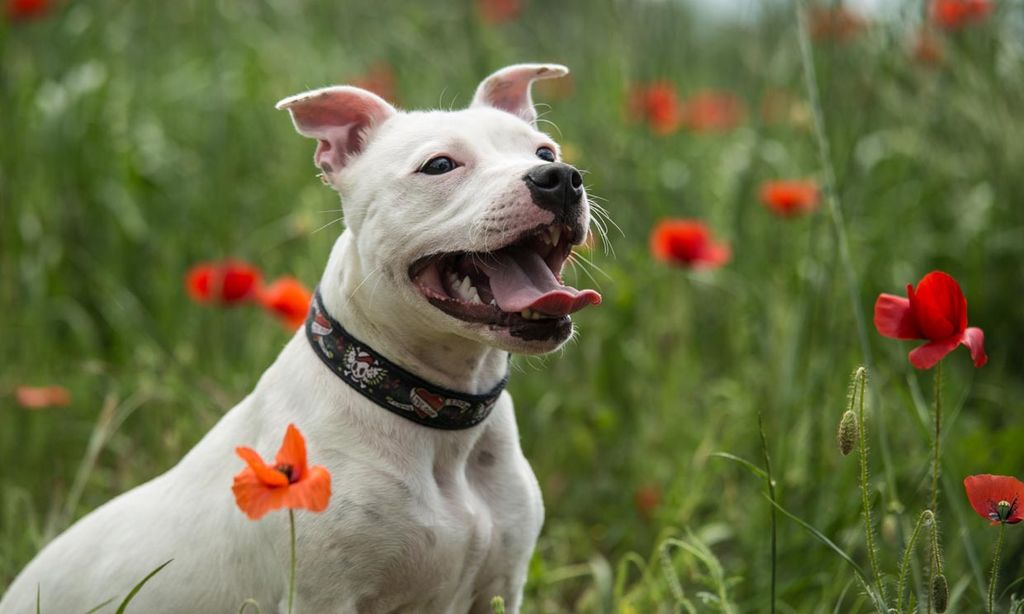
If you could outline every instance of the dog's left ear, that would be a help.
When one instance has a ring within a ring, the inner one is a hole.
[[[500,69],[481,82],[476,91],[471,107],[489,106],[503,110],[518,116],[532,125],[536,126],[537,114],[532,103],[531,90],[532,82],[536,80],[563,77],[569,73],[568,67],[556,64],[517,64]]]
[[[348,86],[335,86],[311,91],[286,98],[277,103],[276,109],[288,109],[297,131],[304,136],[317,139],[318,144],[314,157],[315,164],[327,174],[340,170],[352,156],[357,155],[365,146],[368,131],[397,113],[396,109],[383,99],[364,89]]]

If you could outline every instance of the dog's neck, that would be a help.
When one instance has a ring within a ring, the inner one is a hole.
[[[380,286],[385,282],[374,277],[387,274],[379,270],[365,272],[351,230],[346,230],[334,246],[320,285],[324,306],[329,314],[346,328],[350,334],[366,343],[385,358],[431,383],[453,390],[473,394],[483,394],[495,388],[508,372],[508,356],[506,352],[449,333],[439,332],[424,324],[410,308],[397,302],[389,303],[387,294]]]

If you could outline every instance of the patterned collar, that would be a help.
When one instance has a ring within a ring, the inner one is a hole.
[[[389,361],[349,333],[325,311],[320,293],[317,288],[305,326],[307,337],[314,351],[327,367],[346,383],[362,395],[388,411],[424,426],[446,430],[466,429],[481,423],[489,414],[507,384],[508,375],[490,392],[480,395],[473,395],[449,390],[429,383]]]

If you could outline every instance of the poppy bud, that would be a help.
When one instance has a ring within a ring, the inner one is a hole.
[[[891,545],[895,545],[899,543],[898,528],[898,524],[895,514],[888,513],[883,518],[880,527],[880,534],[885,541]]]
[[[945,576],[941,573],[934,576],[931,586],[932,597],[932,601],[935,612],[941,614],[946,611],[948,603],[948,584]]]
[[[844,456],[848,455],[854,448],[858,442],[858,426],[856,414],[851,410],[847,410],[843,415],[838,428],[837,441],[840,452]]]

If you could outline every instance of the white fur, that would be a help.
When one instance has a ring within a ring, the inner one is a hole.
[[[288,515],[279,510],[254,523],[236,507],[231,490],[232,478],[244,465],[233,449],[246,444],[272,459],[290,422],[307,436],[310,463],[325,465],[332,475],[333,497],[325,513],[296,512],[299,554],[296,613],[487,612],[493,596],[502,596],[510,613],[518,611],[529,560],[544,518],[540,489],[521,451],[511,398],[505,392],[484,424],[462,431],[430,430],[379,408],[343,383],[317,360],[301,330],[295,335],[246,399],[237,405],[171,470],[101,506],[51,542],[19,575],[0,604],[0,614],[34,613],[37,585],[44,614],[81,612],[116,596],[106,613],[148,572],[167,559],[175,559],[139,593],[129,611],[151,613],[236,612],[243,599],[256,598],[264,612],[284,611],[287,591]],[[327,310],[353,334],[390,359],[438,385],[472,393],[489,390],[507,374],[507,351],[538,353],[556,349],[558,342],[524,341],[492,327],[455,320],[427,303],[408,280],[408,266],[419,257],[443,251],[496,249],[523,231],[551,221],[551,214],[532,205],[522,177],[537,161],[535,150],[553,142],[530,122],[528,80],[524,100],[501,99],[501,109],[487,105],[487,81],[470,110],[402,113],[359,89],[331,89],[335,105],[354,103],[358,111],[343,123],[360,127],[359,133],[300,123],[304,100],[321,100],[316,93],[283,101],[303,133],[320,139],[317,162],[328,161],[327,178],[342,196],[347,228],[335,245],[320,285]],[[426,159],[447,154],[464,166],[443,176],[428,176],[415,172]],[[491,79],[522,78],[523,70],[564,74],[561,67],[517,66],[495,74]]]

